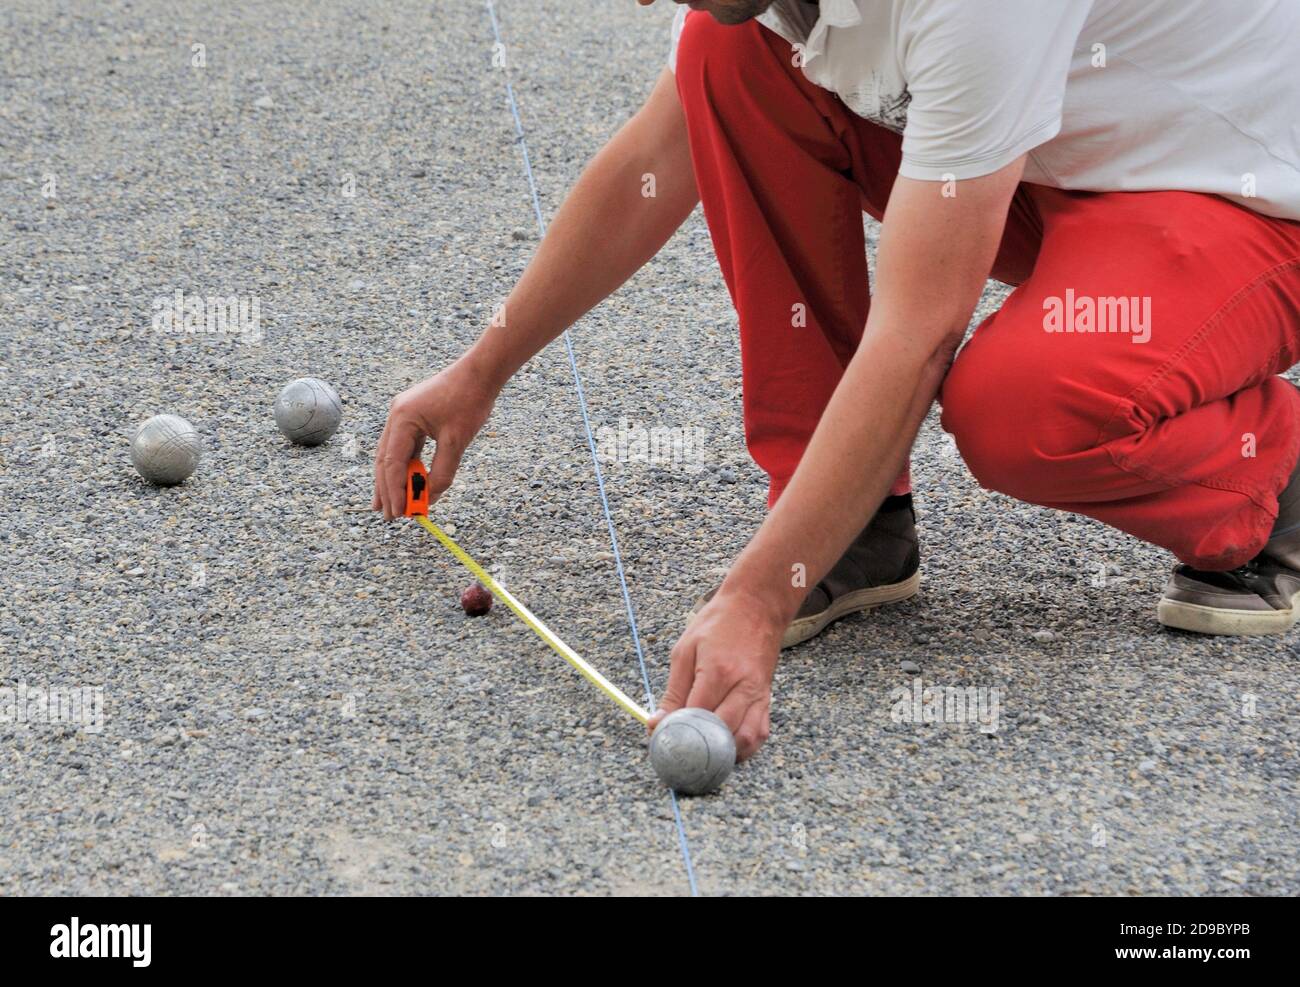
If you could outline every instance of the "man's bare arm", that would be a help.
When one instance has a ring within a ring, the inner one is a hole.
[[[687,139],[686,124],[672,73],[665,68],[643,107],[625,124],[588,165],[554,217],[537,252],[506,301],[506,326],[489,328],[466,356],[502,386],[524,362],[614,291],[655,255],[685,220],[699,200]],[[653,181],[654,195],[644,195],[648,175]]]
[[[674,649],[664,712],[686,705],[716,710],[736,735],[739,756],[751,755],[767,736],[771,681],[784,628],[797,612],[807,588],[824,576],[883,501],[943,380],[996,256],[1009,205],[1023,170],[1023,158],[992,175],[960,183],[955,198],[942,198],[939,183],[897,179],[885,216],[878,256],[876,287],[863,339],[828,405],[792,479],[766,520],[732,567],[717,594],[691,624]],[[792,580],[795,565],[802,566],[808,582]]]
[[[438,443],[429,477],[431,499],[436,499],[449,487],[462,455],[487,418],[498,391],[524,363],[618,287],[658,252],[698,203],[684,117],[671,71],[664,70],[643,107],[625,124],[588,165],[555,216],[534,257],[505,302],[504,323],[490,325],[475,344],[453,365],[395,397],[376,455],[376,487],[372,506],[390,518],[403,513],[406,465],[431,437]],[[653,176],[654,196],[643,195],[648,176]]]
[[[1009,205],[1023,170],[1023,158],[992,175],[959,183],[956,197],[942,198],[939,183],[897,179],[884,219],[877,261],[876,287],[863,339],[828,405],[790,484],[733,572],[739,586],[767,586],[773,604],[789,619],[797,612],[803,596],[787,579],[775,581],[759,575],[779,560],[803,561],[811,586],[827,572],[880,505],[904,463],[921,424],[938,391],[984,287],[998,249]]]

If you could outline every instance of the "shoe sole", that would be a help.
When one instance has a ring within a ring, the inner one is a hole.
[[[1161,624],[1168,627],[1205,634],[1233,636],[1268,635],[1284,634],[1292,628],[1300,617],[1297,606],[1300,596],[1299,591],[1292,596],[1290,609],[1284,610],[1260,611],[1247,611],[1218,608],[1165,599],[1161,600],[1158,607],[1158,618]]]
[[[866,611],[887,603],[899,602],[915,595],[918,591],[920,583],[920,570],[905,580],[877,587],[870,587],[848,593],[833,601],[824,611],[793,621],[786,629],[781,646],[783,650],[808,640],[822,632],[829,624],[852,613]]]

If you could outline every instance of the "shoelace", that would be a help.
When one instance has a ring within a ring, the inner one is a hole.
[[[1242,589],[1266,599],[1275,589],[1268,574],[1264,571],[1259,556],[1234,569],[1219,574]]]

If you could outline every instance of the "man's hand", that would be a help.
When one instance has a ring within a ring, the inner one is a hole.
[[[405,509],[407,468],[410,460],[420,455],[427,437],[436,440],[436,452],[428,474],[430,504],[442,495],[450,485],[465,450],[487,420],[495,401],[497,389],[484,381],[463,359],[443,371],[409,388],[393,399],[375,459],[375,489],[371,509],[382,510],[386,521],[402,515]]]
[[[665,714],[684,706],[704,708],[715,712],[726,724],[736,738],[738,760],[744,760],[756,752],[770,734],[771,684],[785,625],[759,601],[727,590],[725,584],[694,618],[674,648],[668,687],[658,710],[647,725],[651,733]]]

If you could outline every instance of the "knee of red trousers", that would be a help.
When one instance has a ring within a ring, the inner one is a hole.
[[[969,471],[983,487],[1025,501],[1043,504],[1070,499],[1070,488],[1090,449],[1096,449],[1100,423],[1094,415],[1072,412],[1069,404],[1057,400],[1063,388],[1047,366],[1033,371],[1023,365],[1024,354],[1007,351],[995,341],[982,340],[967,346],[950,369],[941,391],[942,427],[951,435]]]
[[[1171,551],[1183,561],[1206,570],[1229,570],[1253,557],[1262,547],[1276,512],[1276,500],[1268,492],[1282,489],[1296,461],[1294,439],[1278,452],[1277,474],[1262,478],[1256,489],[1218,489],[1190,484],[1180,490],[1184,510],[1207,522],[1202,526],[1180,523],[1171,513],[1175,505],[1158,497],[1167,491],[1158,480],[1117,466],[1115,459],[1133,456],[1150,434],[1139,428],[1118,437],[1102,437],[1122,399],[1104,400],[1096,391],[1083,389],[1074,375],[1059,366],[1033,363],[1003,342],[985,339],[990,345],[969,347],[955,360],[941,391],[943,426],[953,437],[967,467],[982,486],[1026,502],[1083,513]],[[1266,385],[1295,406],[1298,402],[1293,389],[1277,378]]]
[[[717,98],[716,87],[730,83],[744,87],[744,78],[749,72],[764,71],[764,61],[757,56],[764,54],[770,55],[770,44],[761,25],[754,19],[738,25],[722,25],[705,12],[693,12],[687,15],[676,49],[675,71],[678,88],[684,99],[704,85],[706,67],[711,96]]]

